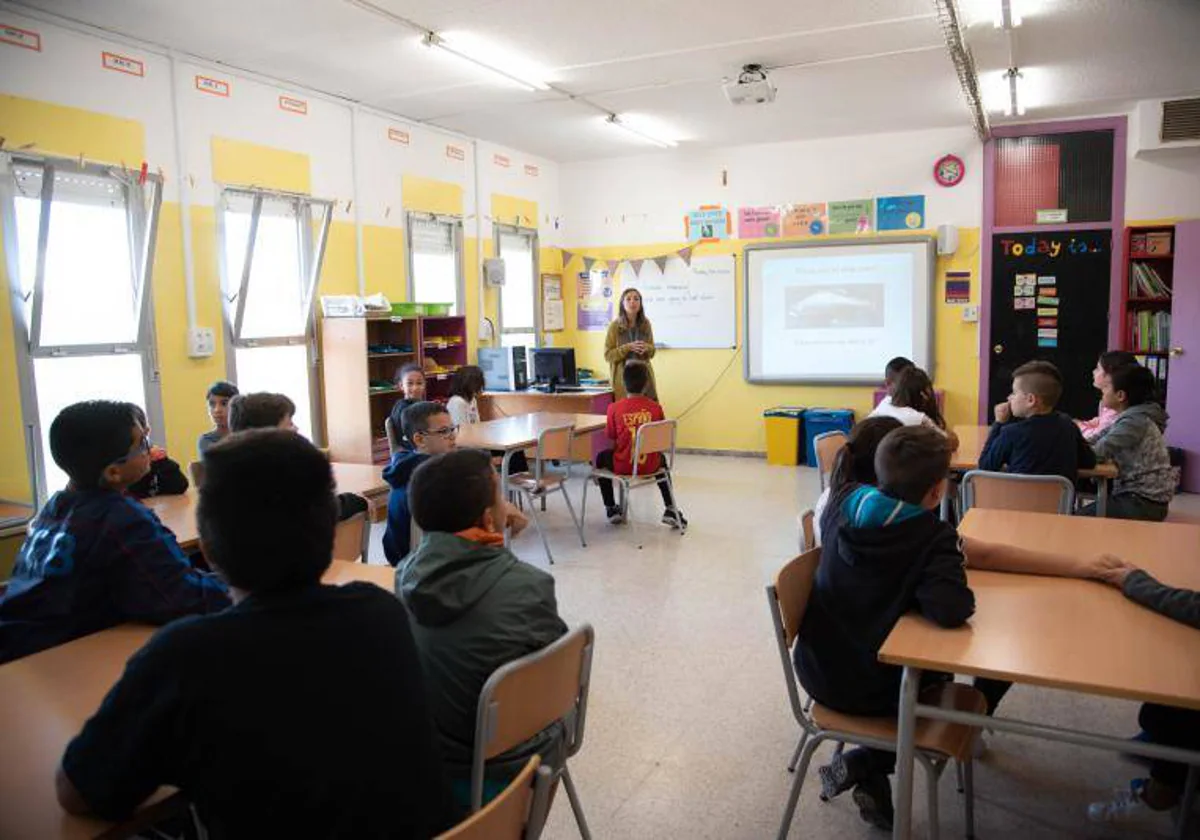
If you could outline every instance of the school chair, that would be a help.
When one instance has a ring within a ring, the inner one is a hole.
[[[821,551],[813,549],[789,561],[766,588],[769,608],[774,626],[776,646],[783,669],[790,705],[801,730],[798,746],[799,760],[778,834],[778,840],[787,840],[807,770],[816,748],[826,740],[895,751],[897,738],[897,720],[893,717],[864,717],[841,714],[809,699],[808,705],[801,701],[800,690],[791,655],[811,593]],[[974,812],[972,747],[977,730],[967,726],[918,718],[915,736],[916,759],[926,771],[929,835],[934,840],[939,836],[938,813],[938,781],[950,760],[958,764],[964,801],[966,837],[974,836]],[[986,709],[986,701],[981,693],[968,685],[949,682],[927,688],[921,695],[921,703],[982,714]]]
[[[816,541],[814,523],[815,515],[813,509],[807,509],[801,513],[798,518],[800,527],[799,536],[800,550],[802,553],[810,550],[816,547]]]
[[[970,470],[963,477],[960,490],[961,509],[964,515],[971,508],[1053,513],[1068,515],[1074,510],[1075,490],[1072,482],[1062,476],[1036,476],[978,470]]]
[[[367,512],[360,512],[337,523],[335,531],[332,559],[353,562],[360,561],[365,564],[368,560],[370,541],[370,523]]]
[[[595,632],[590,624],[582,624],[541,650],[501,666],[489,678],[482,689],[477,707],[470,790],[470,811],[475,814],[482,805],[485,765],[487,761],[523,743],[556,723],[563,727],[561,766],[551,766],[552,758],[547,757],[548,767],[555,781],[561,778],[583,840],[592,839],[567,762],[582,746],[586,715]]]
[[[205,465],[202,460],[192,461],[189,465],[189,473],[192,481],[192,485],[198,490],[203,483],[205,472]]]
[[[813,438],[814,450],[816,454],[817,465],[819,472],[820,489],[823,491],[827,486],[838,453],[845,445],[847,438],[845,433],[838,431],[830,431],[818,435]]]
[[[437,836],[436,840],[536,840],[541,834],[549,807],[553,778],[549,768],[539,766],[542,760],[536,755],[531,757],[524,768],[503,791],[485,807],[465,819],[453,828]]]
[[[393,456],[402,449],[400,442],[400,436],[395,428],[390,416],[385,418],[384,425],[389,451],[389,456]]]
[[[586,504],[589,485],[603,478],[613,481],[619,489],[622,514],[628,515],[628,496],[631,491],[638,488],[657,485],[660,480],[665,480],[677,511],[683,512],[671,478],[675,464],[677,420],[663,420],[643,424],[636,430],[633,452],[633,474],[621,475],[609,470],[593,467],[585,477],[581,510],[581,522],[586,520]],[[659,454],[662,458],[660,468],[653,473],[639,474],[639,468],[644,456]],[[681,536],[686,533],[687,527],[685,523],[678,529]]]
[[[533,472],[514,473],[508,477],[508,490],[517,492],[520,498],[528,498],[532,518],[551,565],[555,562],[541,522],[536,501],[540,500],[544,512],[546,498],[553,493],[562,493],[569,513],[581,540],[581,545],[586,546],[581,520],[576,515],[566,485],[567,475],[548,471],[547,466],[551,460],[569,461],[574,437],[574,426],[568,425],[544,429],[539,433],[533,461]]]

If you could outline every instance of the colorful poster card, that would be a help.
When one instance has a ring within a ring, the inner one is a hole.
[[[1050,296],[1038,295],[1036,299],[1039,306],[1059,306],[1059,299],[1055,296]]]
[[[1038,338],[1058,338],[1058,330],[1055,328],[1043,328],[1038,330]]]
[[[1057,318],[1053,317],[1039,317],[1037,320],[1037,327],[1057,327]]]
[[[828,230],[828,222],[827,209],[825,202],[793,205],[783,218],[783,237],[808,237],[824,235]]]
[[[587,272],[580,272],[578,276],[579,296],[577,303],[577,328],[582,331],[605,331],[613,318],[613,282],[607,269],[595,269]]]
[[[1052,308],[1038,308],[1036,314],[1040,316],[1057,317],[1058,313],[1057,306]],[[1032,302],[1030,308],[1033,308]]]
[[[892,230],[916,230],[924,227],[925,215],[925,195],[910,195],[877,198],[876,203],[877,229],[881,231]]]
[[[738,217],[738,239],[767,238],[779,238],[781,230],[781,215],[778,209],[774,207],[740,207]]]
[[[1019,297],[1014,299],[1014,310],[1032,310],[1034,307],[1034,301],[1032,298],[1024,297]]]
[[[945,301],[948,304],[965,304],[970,302],[970,290],[971,284],[969,280],[946,280]]]
[[[688,241],[711,241],[727,239],[730,235],[729,224],[729,215],[724,207],[714,206],[706,206],[689,212],[686,217],[687,235]]]
[[[1056,285],[1056,276],[1037,276],[1037,284],[1040,286],[1051,286]]]
[[[829,222],[829,233],[834,234],[863,234],[872,232],[874,225],[874,202],[868,199],[863,200],[830,202],[828,206]]]
[[[1038,347],[1049,348],[1056,348],[1058,345],[1057,338],[1038,338]]]

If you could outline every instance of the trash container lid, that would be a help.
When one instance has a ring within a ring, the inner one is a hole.
[[[814,408],[806,410],[806,418],[816,420],[833,420],[844,419],[853,417],[853,411],[849,409],[838,409]]]
[[[778,417],[801,418],[805,415],[806,409],[802,407],[782,406],[778,406],[763,411],[763,417]]]

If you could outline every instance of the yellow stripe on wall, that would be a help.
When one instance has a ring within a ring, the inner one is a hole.
[[[213,172],[215,182],[226,185],[251,186],[300,193],[310,193],[310,164],[308,155],[252,143],[214,136],[211,141]]]

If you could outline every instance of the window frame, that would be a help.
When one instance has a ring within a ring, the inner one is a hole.
[[[313,443],[324,444],[323,402],[320,398],[320,357],[317,339],[317,311],[315,306],[335,201],[315,198],[306,194],[247,186],[218,184],[215,210],[217,258],[221,290],[224,333],[227,351],[225,355],[227,379],[237,383],[237,350],[263,347],[304,345],[307,349],[310,413]],[[246,300],[249,294],[258,225],[265,199],[290,203],[295,211],[298,234],[297,248],[301,275],[304,283],[302,301],[304,331],[293,335],[252,338],[242,337]],[[237,292],[230,295],[234,282],[225,259],[227,198],[231,196],[251,199],[251,217],[241,275],[236,281]],[[318,230],[314,238],[312,208],[323,209]]]
[[[450,225],[455,259],[455,299],[453,303],[452,315],[465,315],[465,283],[463,253],[463,222],[462,217],[413,211],[408,211],[405,217],[405,236],[407,280],[406,287],[407,301],[425,303],[425,302],[442,303],[446,301],[417,301],[414,263],[413,220]]]
[[[141,355],[146,417],[160,436],[166,435],[154,314],[152,276],[164,184],[160,174],[139,175],[123,167],[28,152],[0,153],[0,217],[9,282],[21,413],[24,428],[27,468],[34,505],[40,508],[49,497],[42,429],[34,367],[34,359],[109,356],[133,354]],[[42,339],[46,263],[56,174],[60,172],[111,179],[123,187],[134,298],[136,333],[133,341],[83,344],[45,344]],[[34,285],[26,294],[22,285],[19,237],[16,216],[17,191],[15,177],[16,167],[35,167],[43,169]],[[27,317],[25,307],[27,298],[32,298]]]
[[[493,246],[495,255],[503,260],[501,245],[502,235],[514,235],[527,237],[530,243],[533,269],[532,286],[534,323],[533,327],[534,343],[527,351],[543,347],[544,343],[541,292],[541,277],[539,253],[539,237],[537,229],[517,226],[493,223]],[[498,295],[498,341],[502,342],[504,334],[524,334],[530,331],[527,327],[505,328],[504,323],[504,286],[501,286]],[[508,273],[506,264],[506,286],[508,279]]]

